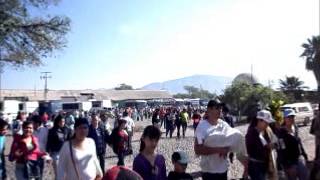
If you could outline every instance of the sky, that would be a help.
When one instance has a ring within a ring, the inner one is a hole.
[[[313,35],[319,34],[319,1],[312,0],[170,0],[63,0],[58,5],[45,10],[37,10],[34,14],[66,15],[71,19],[71,31],[67,34],[68,43],[66,48],[62,51],[56,51],[53,57],[42,60],[46,63],[42,67],[32,68],[26,67],[19,70],[6,66],[2,75],[1,83],[2,89],[43,89],[44,81],[40,78],[41,72],[46,71],[52,72],[48,84],[48,89],[86,89],[113,88],[122,83],[130,84],[136,89],[153,82],[161,82],[193,75],[200,74],[231,77],[232,78],[241,73],[252,73],[264,84],[270,83],[273,87],[277,87],[279,79],[283,79],[287,76],[296,76],[312,89],[316,89],[316,83],[313,73],[305,70],[305,60],[299,57],[303,50],[301,44]]]

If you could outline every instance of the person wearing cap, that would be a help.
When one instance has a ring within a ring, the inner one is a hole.
[[[220,119],[221,115],[222,104],[216,100],[209,100],[207,107],[207,117],[200,122],[196,130],[195,135],[195,139],[194,148],[195,154],[201,156],[201,160],[200,165],[202,173],[202,178],[205,180],[215,179],[216,180],[227,180],[228,166],[228,161],[226,157],[229,152],[233,152],[237,153],[237,157],[244,166],[243,177],[247,178],[247,154],[245,146],[245,142],[244,137],[240,131],[234,128],[232,128],[224,121]]]
[[[273,136],[267,133],[267,129],[270,123],[275,122],[270,112],[266,110],[262,110],[257,112],[256,118],[252,120],[245,137],[246,139],[246,144],[247,150],[249,157],[248,171],[249,175],[252,180],[267,180],[267,173],[272,169],[269,169],[269,163],[272,159],[270,155],[274,146],[273,142],[277,141],[271,141]],[[269,176],[268,179],[272,179]]]
[[[283,113],[284,117],[284,121],[282,126],[279,132],[279,151],[278,149],[280,163],[284,170],[287,176],[288,180],[297,180],[295,179],[304,180],[308,180],[308,171],[305,165],[305,163],[308,159],[307,155],[302,144],[299,136],[297,127],[294,122],[295,117],[295,113],[293,109],[285,109]]]
[[[193,177],[188,173],[186,173],[186,169],[189,162],[189,161],[188,157],[186,153],[182,151],[176,151],[178,152],[174,152],[171,157],[174,168],[174,171],[170,171],[168,176],[168,180],[193,180]]]

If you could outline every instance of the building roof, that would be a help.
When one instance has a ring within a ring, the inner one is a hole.
[[[152,99],[165,99],[172,98],[172,95],[168,91],[158,90],[49,90],[47,96],[47,100],[59,100],[63,97],[81,97],[81,94],[93,95],[93,98],[99,100],[110,99],[115,101],[133,99],[131,100],[147,99],[145,100]],[[44,94],[43,90],[21,90],[9,89],[1,90],[1,100],[4,97],[27,97],[31,101],[35,101],[44,100]]]

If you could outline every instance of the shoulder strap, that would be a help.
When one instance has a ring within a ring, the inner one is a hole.
[[[69,143],[69,147],[71,155],[71,159],[76,173],[79,180],[80,180],[80,175],[77,167],[75,163],[74,156],[73,157],[72,143],[70,139]]]

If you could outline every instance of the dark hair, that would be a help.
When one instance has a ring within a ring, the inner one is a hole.
[[[128,116],[128,112],[126,111],[124,111],[122,115],[124,117]]]
[[[2,119],[0,119],[0,129],[1,129],[9,125],[8,122]]]
[[[75,120],[74,129],[75,129],[80,126],[82,125],[86,125],[89,126],[89,122],[88,122],[87,118],[79,118]]]
[[[142,137],[140,141],[141,141],[140,146],[140,150],[138,151],[142,152],[144,150],[145,146],[145,144],[143,140],[142,139],[143,138],[147,137],[151,139],[154,139],[159,140],[161,135],[161,132],[159,128],[155,126],[151,125],[150,125],[146,127],[143,132]]]
[[[25,115],[25,112],[21,111],[18,111],[18,113],[16,117],[17,120],[22,120],[22,115]]]
[[[61,115],[57,115],[59,116],[56,116],[54,120],[54,124],[53,127],[58,127],[58,125],[61,121],[61,120],[65,118],[65,117]]]
[[[33,124],[33,122],[31,121],[24,121],[22,125],[22,129],[26,128],[27,126],[31,124],[32,126]]]
[[[222,107],[223,105],[223,103],[222,103],[218,100],[213,99],[209,101],[207,105],[207,108],[218,107]]]
[[[38,115],[34,115],[34,117],[33,115],[31,119],[33,123],[42,124],[41,118],[42,117]]]

